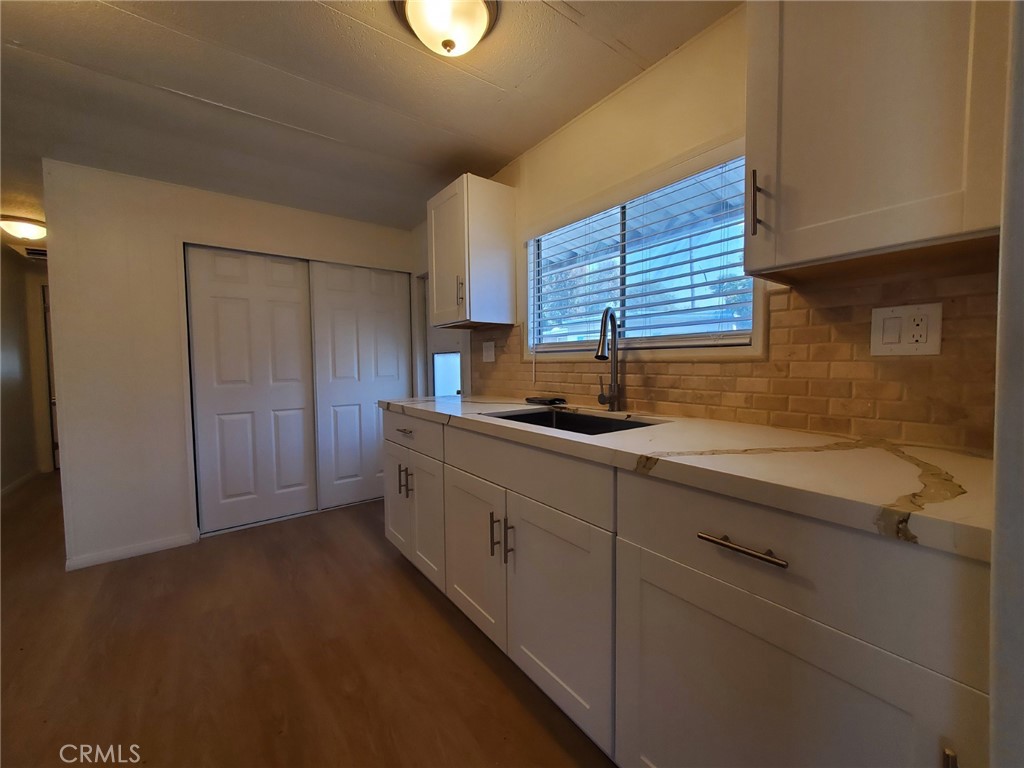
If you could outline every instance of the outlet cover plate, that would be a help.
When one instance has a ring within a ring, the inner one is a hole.
[[[482,362],[495,362],[495,342],[491,341],[484,341],[482,347]]]
[[[876,308],[872,310],[871,341],[871,356],[918,355],[936,355],[941,353],[941,337],[942,303],[934,303],[923,305],[906,305],[894,307]]]

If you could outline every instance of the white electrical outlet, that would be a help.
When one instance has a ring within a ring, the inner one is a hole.
[[[908,305],[895,307],[877,308],[872,310],[871,344],[871,355],[876,356],[909,355],[935,355],[941,352],[941,331],[942,309],[941,302],[924,305]]]
[[[495,342],[491,341],[484,341],[482,347],[482,362],[495,362]]]
[[[927,343],[928,335],[928,315],[919,313],[910,316],[909,321],[908,339],[909,343],[916,345]]]

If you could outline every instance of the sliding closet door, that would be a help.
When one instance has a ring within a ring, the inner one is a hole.
[[[314,262],[310,264],[315,341],[319,496],[321,509],[377,498],[383,495],[381,418],[377,400],[410,397],[411,344],[409,279],[407,274]]]
[[[190,246],[187,253],[194,420],[201,531],[208,532],[317,509],[308,266],[304,261]]]

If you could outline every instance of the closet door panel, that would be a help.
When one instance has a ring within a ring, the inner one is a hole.
[[[196,451],[201,531],[209,532],[316,509],[311,340],[309,321],[309,277],[305,261],[190,246],[187,255],[189,282],[189,312]]]
[[[316,370],[317,438],[320,507],[325,508],[354,503],[384,495],[380,421],[376,400],[410,397],[411,340],[408,275],[400,273],[316,262],[310,264]]]

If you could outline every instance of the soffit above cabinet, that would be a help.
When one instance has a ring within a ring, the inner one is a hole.
[[[737,2],[503,2],[500,20],[492,34],[465,57],[447,60],[429,52],[403,28],[387,2],[44,2],[2,4],[3,205],[6,213],[40,216],[42,199],[41,156],[407,229],[422,221],[425,201],[462,171],[488,176],[733,9]]]

